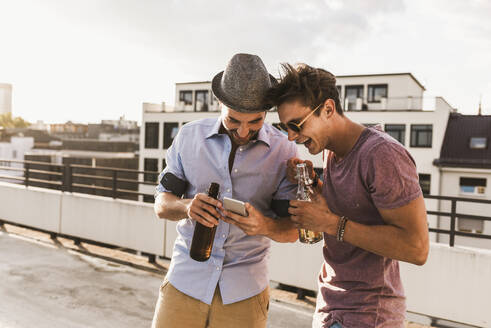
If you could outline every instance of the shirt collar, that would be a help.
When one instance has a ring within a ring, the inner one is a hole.
[[[270,136],[267,130],[266,131],[265,122],[259,131],[257,137],[257,141],[261,141],[269,147],[270,147]],[[210,131],[206,136],[207,139],[220,134],[220,128],[222,124],[222,121],[220,116],[216,121],[214,125],[212,127]],[[250,142],[254,142],[256,140],[254,140]]]
[[[260,130],[259,130],[257,139],[258,141],[262,141],[264,143],[269,147],[270,147],[270,134],[265,125],[267,124],[265,123],[263,123],[263,125]]]
[[[212,127],[210,131],[206,136],[207,139],[211,137],[219,134],[219,132],[221,125],[221,117],[218,117],[216,121]]]

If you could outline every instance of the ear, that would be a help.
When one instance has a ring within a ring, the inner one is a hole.
[[[333,100],[331,99],[327,99],[324,104],[323,112],[323,114],[324,112],[328,119],[329,118],[335,113],[335,104]]]

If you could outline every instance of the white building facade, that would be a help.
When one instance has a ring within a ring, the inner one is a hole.
[[[344,114],[352,120],[367,126],[379,125],[407,148],[415,160],[423,191],[429,194],[439,194],[440,178],[440,170],[432,162],[439,157],[443,138],[450,113],[455,111],[442,97],[435,97],[427,99],[423,97],[425,89],[417,79],[411,73],[337,76],[337,85],[340,95],[340,100],[345,110]],[[220,115],[218,102],[211,92],[211,82],[198,82],[194,83],[176,83],[176,100],[175,107],[171,108],[161,104],[144,104],[140,140],[140,170],[160,172],[165,166],[165,154],[180,127],[190,121],[208,117],[216,117]],[[311,160],[320,172],[323,165],[322,154],[312,156],[303,145],[298,145],[300,158]],[[266,122],[274,124],[280,122],[277,113],[273,111],[267,114]],[[154,193],[154,185],[141,185],[140,192]],[[430,226],[436,227],[437,217],[429,216]],[[436,210],[436,201],[427,200],[427,206]],[[147,177],[157,178],[148,174]]]
[[[34,146],[34,137],[11,137],[9,142],[0,142],[0,176],[6,176],[23,177],[24,174],[23,171],[14,170],[10,170],[6,169],[2,170],[2,167],[22,169],[25,167],[22,163],[12,163],[7,161],[11,160],[18,161],[24,161],[24,154],[32,150]],[[19,181],[9,180],[9,182],[17,182]],[[6,180],[4,178],[0,180]]]
[[[470,215],[491,217],[491,150],[490,146],[491,138],[491,116],[479,115],[470,115],[452,114],[449,119],[439,158],[435,161],[435,165],[440,170],[440,178],[439,195],[486,201],[488,203],[481,203],[461,201],[457,202],[455,210],[456,214],[455,230],[460,233],[471,233],[475,235],[491,235],[491,221],[465,216]],[[491,248],[491,240],[482,238],[470,238],[466,236],[458,235],[455,238],[455,244],[471,246],[481,248]],[[440,217],[438,226],[443,229],[450,229],[450,217]],[[447,201],[439,201],[439,210],[446,212],[451,212],[451,203]],[[439,241],[446,242],[450,239],[448,235],[442,234],[437,237]]]

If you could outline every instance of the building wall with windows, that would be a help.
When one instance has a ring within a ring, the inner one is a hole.
[[[20,161],[24,160],[24,155],[27,151],[31,150],[34,146],[34,137],[16,137],[12,136],[9,141],[0,142],[0,159],[13,160],[20,160]]]
[[[20,161],[24,160],[24,156],[26,152],[30,151],[34,146],[34,137],[16,137],[12,136],[9,141],[0,142],[0,166],[6,166],[12,168],[16,168],[21,169],[25,166],[21,163],[2,162],[2,160],[16,160]],[[0,167],[0,176],[8,176],[23,177],[23,171],[7,170],[2,170]],[[19,182],[12,180],[0,179],[2,181],[15,182]]]
[[[449,196],[467,198],[491,200],[491,169],[454,168],[444,167],[441,170],[441,180],[440,195]],[[457,218],[456,225],[456,230],[464,232],[471,232],[491,235],[491,221],[484,221],[465,218]],[[459,202],[456,209],[456,213],[484,216],[490,216],[489,210],[490,204],[482,204]],[[491,248],[491,242],[490,240],[456,236],[455,243],[458,245],[463,245],[481,248]],[[449,217],[440,217],[439,227],[443,229],[450,229],[450,221]],[[441,201],[439,205],[441,211],[450,212],[450,202]],[[448,242],[448,235],[441,234],[438,238],[440,242]]]
[[[417,110],[422,108],[423,104],[423,93],[425,89],[421,83],[410,73],[398,73],[394,74],[354,75],[345,75],[337,76],[337,84],[344,110],[349,111],[390,109],[391,110]]]
[[[211,112],[219,110],[217,99],[214,96],[211,89],[211,81],[205,81],[203,82],[176,83],[175,108],[177,111],[196,112]]]
[[[354,75],[337,76],[337,84],[340,95],[340,100],[345,110],[417,110],[422,108],[424,102],[423,93],[425,89],[423,85],[410,73],[396,73],[392,74]],[[178,111],[194,112],[211,111],[219,111],[217,99],[213,96],[210,80],[202,82],[176,83],[175,108]]]
[[[463,115],[457,113],[450,115],[439,158],[434,163],[441,171],[441,182],[439,190],[440,195],[468,198],[491,200],[491,192],[490,188],[491,180],[491,115]],[[484,221],[473,218],[465,218],[457,217],[456,229],[465,232],[491,234],[491,221]],[[456,212],[462,214],[489,216],[491,205],[465,202],[458,202]],[[457,235],[455,243],[470,246],[491,248],[491,240],[468,238]],[[450,223],[448,217],[442,217],[439,222],[441,227],[448,228]],[[445,211],[449,211],[450,202],[441,202],[440,207]],[[444,241],[448,240],[448,236],[442,234],[439,238]]]
[[[75,123],[68,121],[69,122],[58,124],[50,124],[49,130],[51,135],[63,138],[70,139],[74,139],[87,138],[88,134],[88,124],[83,124]]]

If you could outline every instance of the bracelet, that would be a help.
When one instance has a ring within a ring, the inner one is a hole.
[[[319,180],[320,179],[317,173],[314,170],[314,176],[312,180],[313,180],[312,187],[315,187],[313,188],[317,187]]]
[[[345,216],[341,216],[338,222],[337,232],[336,235],[336,239],[341,242],[344,240],[344,236],[346,224],[348,220]]]

